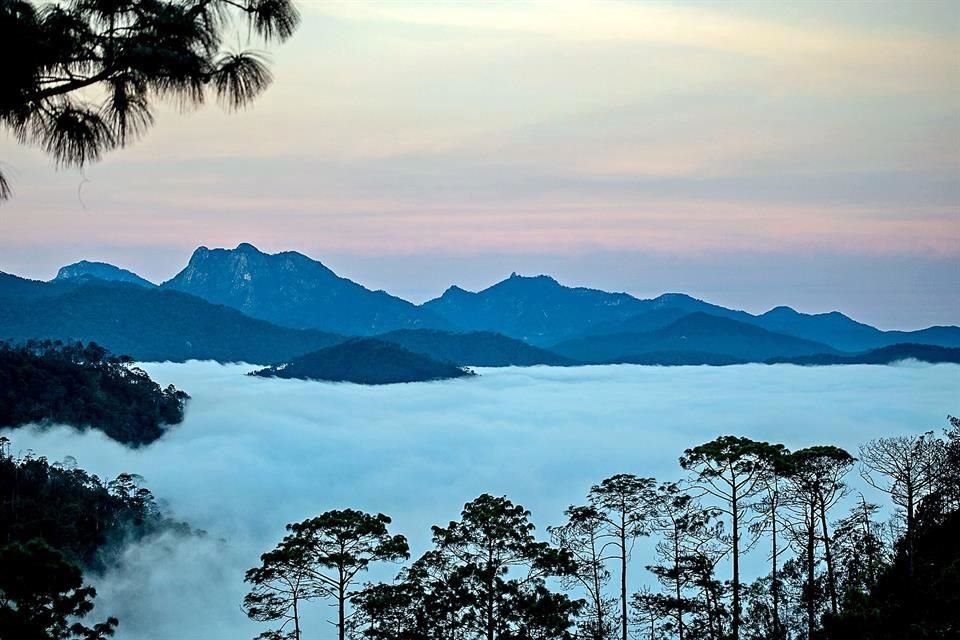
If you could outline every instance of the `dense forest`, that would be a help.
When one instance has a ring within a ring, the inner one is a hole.
[[[361,583],[361,574],[374,564],[410,560],[407,538],[390,531],[391,518],[348,509],[332,511],[287,527],[288,535],[245,575],[251,589],[242,604],[250,618],[272,625],[260,640],[302,640],[318,632],[303,630],[302,606],[312,600],[329,601],[340,639],[375,640],[924,640],[960,638],[960,419],[951,417],[942,437],[933,432],[872,440],[853,453],[823,444],[790,452],[783,446],[728,435],[686,450],[679,460],[684,479],[664,482],[628,474],[614,475],[593,486],[581,502],[565,511],[565,521],[538,537],[529,511],[506,498],[484,494],[464,506],[460,520],[432,527],[433,546],[386,583]],[[888,497],[888,505],[874,504],[850,486],[852,474]],[[769,566],[767,574],[748,580],[741,567],[747,554]],[[640,538],[651,538],[651,553],[634,552]],[[634,581],[653,585],[632,593]]]
[[[81,620],[92,611],[96,592],[83,582],[83,572],[100,572],[114,561],[125,544],[165,530],[193,534],[187,525],[173,521],[162,514],[152,494],[134,474],[123,474],[108,483],[78,468],[71,458],[57,464],[33,455],[13,456],[9,439],[0,436],[0,603],[0,637],[4,640],[58,640],[72,638],[96,640],[110,635],[119,622],[113,617],[87,627]]]
[[[66,344],[48,341],[29,341],[19,346],[0,342],[0,427],[12,427],[30,423],[61,423],[83,428],[95,428],[121,443],[136,446],[149,443],[163,435],[165,426],[182,422],[187,394],[171,385],[163,389],[142,370],[131,365],[130,358],[113,356],[94,342]]]

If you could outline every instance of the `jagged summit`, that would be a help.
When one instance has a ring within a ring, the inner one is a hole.
[[[550,284],[559,285],[559,282],[554,278],[545,274],[541,274],[533,276],[527,276],[521,275],[516,272],[512,272],[510,276],[506,279],[496,284],[503,284],[511,282],[517,283],[520,282],[548,283]]]
[[[352,335],[368,335],[404,328],[443,328],[448,325],[431,313],[401,299],[380,291],[372,291],[348,279],[341,277],[320,262],[293,250],[269,255],[245,241],[233,249],[200,247],[194,251],[186,268],[161,286],[197,296],[211,302],[235,308],[251,316],[293,328],[315,329]]]

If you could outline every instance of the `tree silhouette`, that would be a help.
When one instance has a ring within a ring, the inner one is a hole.
[[[326,590],[317,586],[312,579],[312,559],[307,548],[295,541],[284,540],[277,548],[261,556],[261,566],[247,571],[244,581],[252,585],[251,591],[244,598],[243,607],[248,617],[259,622],[281,622],[279,629],[263,632],[257,637],[266,640],[301,640],[300,607],[303,602],[325,596]],[[288,631],[286,626],[292,623],[293,628]]]
[[[346,603],[353,594],[351,590],[359,573],[367,570],[372,563],[383,561],[398,561],[408,558],[408,545],[405,536],[389,534],[387,527],[392,520],[384,514],[374,515],[351,509],[329,511],[310,519],[286,526],[289,532],[277,549],[291,555],[308,580],[308,592],[333,599],[337,610],[337,626],[339,640],[346,638]]]
[[[929,432],[916,435],[874,439],[860,447],[861,475],[868,484],[890,495],[894,503],[903,509],[906,528],[906,554],[908,566],[908,576],[912,574],[912,560],[916,513],[919,503],[935,490],[941,478],[945,452],[944,442]]]
[[[654,494],[655,480],[651,478],[643,478],[629,474],[619,474],[603,480],[600,484],[591,488],[588,498],[591,504],[602,517],[605,531],[604,538],[613,541],[619,563],[620,573],[620,616],[621,640],[628,640],[629,615],[627,580],[628,566],[634,544],[639,537],[650,534],[650,518],[654,508]]]
[[[875,582],[887,559],[888,549],[883,536],[883,525],[873,519],[880,510],[879,505],[868,503],[861,493],[858,503],[850,509],[847,516],[839,520],[834,526],[835,554],[839,577],[840,590],[846,600],[857,594],[866,594]]]
[[[830,598],[831,613],[835,616],[838,612],[838,599],[837,582],[827,517],[828,512],[845,494],[847,488],[842,479],[848,473],[855,461],[851,455],[841,448],[830,446],[815,446],[795,451],[789,457],[789,478],[794,506],[800,511],[806,555],[805,566],[807,573],[806,587],[808,636],[812,639],[816,628],[815,550],[818,538],[822,543],[827,567],[827,587]]]
[[[711,550],[717,541],[722,538],[722,527],[714,521],[720,513],[716,510],[705,508],[678,483],[668,482],[658,486],[651,530],[661,536],[656,547],[657,556],[663,564],[646,566],[669,592],[665,597],[651,594],[649,598],[652,603],[659,603],[659,609],[666,615],[672,617],[673,621],[667,628],[680,640],[686,640],[686,630],[685,615],[697,611],[695,600],[687,596],[687,591],[698,578],[695,571],[700,569],[702,558],[712,555]]]
[[[566,575],[575,570],[569,553],[535,540],[529,511],[505,498],[484,494],[465,505],[459,521],[450,522],[447,527],[433,526],[433,538],[438,554],[449,559],[456,573],[461,576],[470,602],[466,619],[480,636],[490,640],[509,637],[516,632],[557,639],[569,637],[570,615],[575,609],[566,597],[547,591],[543,581],[548,577]]]
[[[484,494],[464,506],[460,520],[433,527],[434,547],[401,574],[398,582],[392,585],[372,585],[352,599],[359,610],[357,637],[388,640],[574,640],[570,630],[582,604],[549,589],[546,580],[570,575],[576,568],[569,553],[535,539],[529,511],[505,498]]]
[[[0,548],[0,638],[15,640],[100,640],[112,635],[119,621],[113,617],[89,627],[78,621],[93,611],[96,592],[92,587],[84,586],[81,570],[67,561],[61,553],[41,540],[36,539],[23,544],[14,543]]]
[[[246,106],[270,84],[272,77],[263,54],[253,50],[230,51],[224,46],[236,19],[265,43],[287,40],[299,25],[299,14],[291,0],[76,0],[37,5],[27,0],[0,0],[0,56],[4,61],[4,78],[0,86],[0,124],[9,129],[20,143],[40,147],[61,166],[81,167],[100,158],[104,152],[124,146],[142,134],[153,124],[156,100],[170,100],[181,107],[202,105],[211,94],[228,110]],[[0,200],[10,197],[10,183],[0,174]]]
[[[780,584],[778,564],[780,555],[785,551],[780,545],[781,513],[785,496],[783,484],[785,475],[789,474],[789,452],[784,446],[777,444],[764,447],[759,458],[766,468],[761,477],[761,499],[756,508],[765,517],[754,524],[755,533],[769,532],[771,545],[771,568],[769,590],[771,607],[770,611],[772,640],[781,640],[785,633],[782,627],[780,616]]]
[[[615,558],[608,549],[612,543],[604,540],[605,518],[594,506],[572,506],[566,510],[567,522],[561,526],[548,528],[555,544],[572,555],[575,566],[574,572],[564,578],[570,587],[574,582],[587,592],[587,614],[579,629],[580,635],[588,640],[605,640],[613,636],[614,626],[610,618],[615,614],[615,604],[606,595],[606,587],[610,580],[610,573],[606,566],[607,562]]]
[[[705,495],[711,496],[720,502],[720,509],[730,517],[732,528],[731,550],[732,554],[732,635],[735,640],[739,640],[742,610],[740,599],[741,580],[740,575],[741,530],[750,508],[749,499],[756,495],[762,486],[761,482],[768,471],[767,457],[771,445],[736,436],[722,436],[710,442],[686,450],[680,460],[681,467],[694,473],[695,488]]]

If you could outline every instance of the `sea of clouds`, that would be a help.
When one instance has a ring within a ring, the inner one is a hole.
[[[143,365],[160,384],[173,383],[192,394],[185,422],[152,445],[131,451],[94,432],[81,433],[66,427],[9,431],[15,453],[33,452],[55,461],[73,455],[81,467],[109,479],[121,472],[139,473],[174,516],[208,532],[207,537],[185,539],[168,535],[128,548],[120,565],[94,581],[99,593],[94,617],[115,615],[121,619],[117,640],[242,640],[265,629],[248,621],[240,608],[243,573],[283,536],[284,525],[330,509],[350,507],[392,515],[394,531],[408,536],[415,557],[429,546],[430,526],[457,518],[463,503],[484,492],[507,496],[531,510],[541,536],[548,525],[561,523],[564,508],[581,501],[591,485],[614,473],[627,472],[669,480],[683,477],[676,461],[684,449],[727,433],[785,443],[790,448],[832,443],[856,452],[858,444],[870,438],[943,428],[946,414],[960,412],[960,365],[930,365],[818,367],[749,365],[730,367],[647,367],[631,366],[481,369],[479,378],[377,387],[247,377],[253,366],[192,362]],[[330,612],[320,604],[307,615],[305,638],[334,638],[334,628],[325,621]],[[634,585],[647,581],[642,567],[652,559],[639,557],[634,561]],[[759,550],[747,566],[759,568],[765,559]],[[396,566],[378,570],[373,577],[392,577]]]

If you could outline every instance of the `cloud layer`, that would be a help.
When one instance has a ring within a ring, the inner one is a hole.
[[[957,413],[958,365],[818,368],[755,365],[723,368],[648,368],[631,366],[486,370],[479,379],[373,388],[352,385],[250,378],[242,374],[251,367],[192,362],[185,364],[150,364],[145,367],[161,384],[174,383],[193,394],[185,422],[152,446],[131,452],[97,434],[58,428],[42,433],[25,429],[10,433],[16,450],[32,450],[55,461],[72,454],[82,467],[109,478],[123,471],[138,472],[177,516],[209,532],[208,538],[188,541],[164,538],[128,549],[121,567],[98,581],[98,612],[121,618],[118,640],[237,640],[259,632],[240,612],[243,573],[282,536],[284,525],[332,508],[352,507],[391,514],[395,530],[409,536],[415,555],[428,545],[429,527],[456,518],[463,503],[484,492],[503,494],[531,509],[539,530],[560,522],[564,508],[582,499],[591,484],[620,471],[676,480],[682,474],[676,462],[683,449],[728,432],[777,441],[794,448],[827,442],[856,450],[857,444],[869,438],[942,427],[948,412]],[[323,606],[311,610],[310,636],[325,640],[331,633]],[[638,582],[645,561],[636,559]]]

